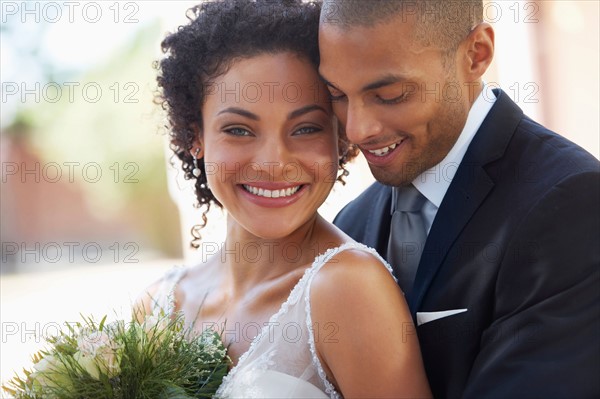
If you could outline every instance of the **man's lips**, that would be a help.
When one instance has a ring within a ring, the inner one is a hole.
[[[406,138],[403,138],[403,139],[383,147],[376,148],[372,148],[370,149],[363,146],[358,146],[364,151],[362,152],[367,152],[372,155],[376,157],[383,157],[387,155],[399,146]]]
[[[379,167],[384,167],[394,160],[398,154],[400,154],[406,146],[408,142],[408,137],[406,137],[382,147],[366,146],[359,146],[368,163],[371,165]]]

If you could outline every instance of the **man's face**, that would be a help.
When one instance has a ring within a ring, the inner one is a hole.
[[[400,15],[388,23],[381,23],[371,27],[343,27],[328,23],[321,23],[319,35],[321,58],[320,73],[327,83],[333,102],[333,109],[345,129],[349,140],[359,146],[367,160],[374,177],[383,184],[397,186],[410,184],[418,175],[442,161],[455,143],[464,126],[470,106],[468,92],[474,90],[473,85],[467,84],[460,69],[465,56],[462,48],[444,61],[443,51],[436,47],[426,47],[412,38],[414,21],[407,21]]]

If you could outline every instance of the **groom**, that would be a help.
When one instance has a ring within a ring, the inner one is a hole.
[[[351,141],[360,147],[377,182],[342,210],[334,222],[355,239],[375,248],[390,261],[411,308],[430,384],[435,398],[599,398],[600,352],[600,247],[600,163],[583,149],[529,119],[502,90],[488,91],[480,79],[494,58],[494,33],[491,26],[482,22],[482,1],[325,0],[320,25],[321,74],[330,91],[335,111]]]

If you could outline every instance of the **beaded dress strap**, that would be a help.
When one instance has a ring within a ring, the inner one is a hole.
[[[307,283],[305,294],[305,298],[306,320],[308,332],[308,341],[313,363],[321,380],[325,387],[325,392],[331,399],[338,399],[342,398],[333,385],[328,380],[323,367],[317,355],[312,321],[310,299],[310,291],[313,278],[322,267],[333,257],[343,251],[351,249],[358,249],[373,255],[384,265],[396,282],[397,281],[393,274],[391,266],[378,254],[376,250],[360,243],[350,242],[352,243],[346,243],[336,248],[331,249],[322,255],[318,257],[317,262],[311,270]]]

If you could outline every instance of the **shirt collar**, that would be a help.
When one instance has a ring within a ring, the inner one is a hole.
[[[490,96],[487,85],[484,83],[481,92],[470,109],[465,125],[455,144],[444,159],[440,163],[419,175],[412,183],[427,199],[438,208],[442,201],[465,154],[473,138],[496,101],[495,95]]]

